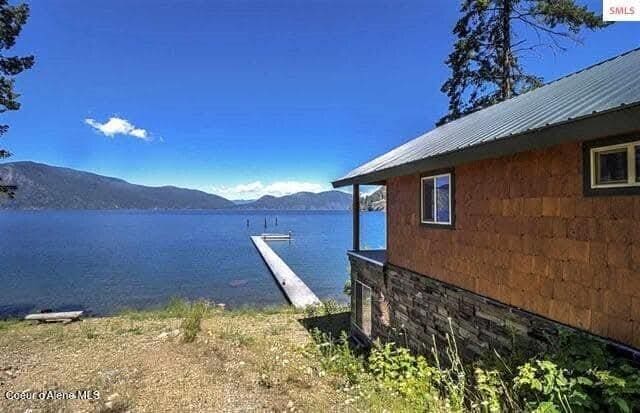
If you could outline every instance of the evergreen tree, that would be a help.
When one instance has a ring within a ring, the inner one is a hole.
[[[26,4],[10,5],[7,0],[0,0],[0,113],[17,110],[21,107],[18,101],[19,96],[14,89],[14,77],[23,71],[32,67],[34,63],[34,56],[6,56],[4,52],[14,46],[23,26],[27,21],[29,14],[29,6]],[[0,195],[5,194],[13,197],[14,186],[0,185]],[[6,158],[11,155],[7,150],[0,148],[0,159]],[[5,124],[0,124],[0,136],[6,133],[9,127]]]
[[[438,126],[477,110],[507,99],[542,85],[542,78],[525,72],[519,60],[525,54],[535,52],[542,48],[550,48],[555,51],[566,49],[565,41],[581,42],[578,36],[582,28],[595,29],[607,26],[600,16],[571,0],[462,0],[461,10],[462,16],[455,26],[453,32],[457,38],[453,51],[446,61],[451,70],[451,77],[443,84],[441,91],[449,97],[449,112],[437,122]]]

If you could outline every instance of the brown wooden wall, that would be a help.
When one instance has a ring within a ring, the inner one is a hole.
[[[503,302],[594,333],[640,348],[640,196],[583,197],[582,192],[582,154],[580,144],[576,143],[495,159],[475,162],[455,168],[455,229],[436,229],[420,225],[419,202],[419,175],[391,179],[387,183],[388,205],[388,255],[390,263],[467,289]]]

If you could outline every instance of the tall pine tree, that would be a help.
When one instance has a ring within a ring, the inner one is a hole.
[[[535,53],[542,48],[550,48],[555,51],[565,49],[566,40],[580,42],[578,36],[583,27],[594,30],[607,25],[600,16],[571,0],[462,0],[461,10],[462,16],[452,32],[458,37],[453,50],[446,62],[451,70],[451,77],[443,84],[441,91],[449,97],[449,112],[437,122],[438,126],[477,110],[507,99],[542,85],[542,78],[525,72],[519,58],[528,53]]]
[[[7,0],[0,0],[0,113],[17,110],[21,107],[18,101],[19,96],[14,89],[14,77],[23,71],[32,67],[34,63],[34,56],[6,56],[5,51],[11,49],[15,44],[16,40],[28,18],[29,14],[29,8],[27,4],[10,5]],[[0,185],[0,195],[5,194],[13,197],[14,186]],[[0,159],[6,158],[10,156],[10,152],[4,149],[0,148]],[[9,127],[5,124],[0,124],[0,136],[6,133]]]

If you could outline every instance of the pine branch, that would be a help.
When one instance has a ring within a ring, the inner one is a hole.
[[[452,31],[458,39],[446,61],[451,71],[451,76],[442,86],[441,91],[449,97],[448,113],[439,120],[438,124],[453,120],[484,107],[523,93],[541,85],[543,78],[525,72],[519,59],[529,53],[538,53],[541,48],[547,47],[554,53],[568,49],[560,40],[570,39],[577,44],[582,43],[578,36],[581,29],[587,28],[593,30],[607,26],[600,17],[583,6],[577,5],[574,0],[463,0],[460,9],[461,16]],[[519,28],[525,29],[538,40],[531,44]]]

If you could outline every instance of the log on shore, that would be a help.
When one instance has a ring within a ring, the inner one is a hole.
[[[45,313],[30,314],[25,317],[25,320],[33,321],[46,322],[68,322],[76,320],[80,318],[84,312],[82,311],[73,311],[69,312]]]

